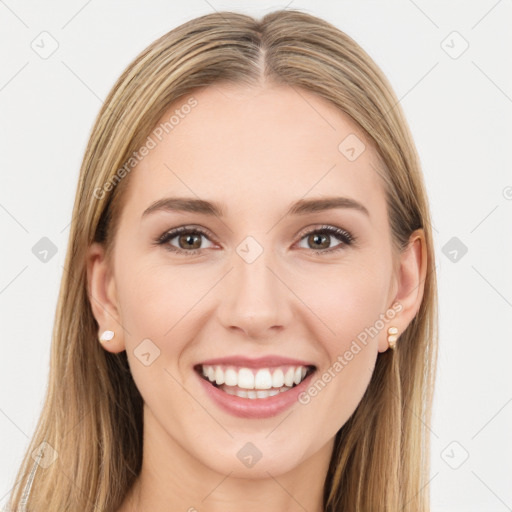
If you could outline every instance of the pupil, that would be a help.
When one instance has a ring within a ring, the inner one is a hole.
[[[188,248],[199,248],[200,242],[200,237],[196,235],[182,235],[181,239]],[[194,246],[194,240],[199,243]]]
[[[324,241],[327,241],[327,236],[323,234],[316,234],[311,236],[314,243],[315,244],[320,243],[321,245],[321,241],[319,243],[319,239],[320,239],[320,241],[323,237]],[[327,245],[323,244],[324,247],[328,247],[329,246],[328,242]]]

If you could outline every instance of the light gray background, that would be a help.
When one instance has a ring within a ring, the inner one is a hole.
[[[512,197],[511,146],[512,80],[510,53],[512,47],[511,0],[432,2],[423,0],[315,2],[295,0],[287,5],[323,17],[350,35],[370,54],[391,81],[410,124],[423,167],[433,214],[440,289],[440,355],[432,434],[432,511],[497,512],[512,510],[512,387],[511,380],[512,246],[511,241]],[[80,163],[92,124],[104,98],[126,65],[154,39],[191,18],[211,12],[230,9],[258,16],[282,7],[287,3],[195,0],[189,2],[84,0],[36,2],[0,0],[0,104],[1,108],[0,221],[1,236],[0,295],[1,328],[0,387],[0,508],[5,504],[17,468],[39,416],[49,368],[50,341]],[[42,237],[49,237],[58,252],[44,263],[31,250]],[[39,55],[54,44],[59,44],[53,55]]]

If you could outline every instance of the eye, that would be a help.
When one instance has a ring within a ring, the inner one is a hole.
[[[305,239],[307,244],[310,244],[316,254],[329,254],[341,250],[346,246],[350,246],[355,242],[355,238],[346,230],[332,226],[325,225],[320,228],[314,229],[302,234],[301,240]],[[331,246],[331,242],[333,238],[336,238],[342,242],[333,248]]]
[[[154,242],[158,245],[165,245],[167,250],[181,254],[194,255],[205,247],[201,247],[201,237],[210,237],[209,233],[199,228],[188,226],[180,226],[182,227],[175,228],[165,233]],[[178,248],[170,243],[173,239],[177,239]]]
[[[300,241],[304,240],[313,247],[306,247],[306,249],[311,249],[314,253],[319,255],[330,254],[343,249],[353,244],[356,240],[354,236],[346,230],[332,226],[324,225],[319,228],[313,229],[301,234]],[[212,238],[209,232],[199,227],[187,226],[182,226],[170,230],[161,235],[154,243],[157,245],[164,245],[165,249],[172,252],[189,256],[197,254],[203,249],[208,247],[201,247],[201,237],[208,239]],[[331,242],[333,238],[337,238],[341,243],[333,248],[331,246]],[[177,246],[170,242],[176,239]],[[213,244],[209,246],[211,248]]]

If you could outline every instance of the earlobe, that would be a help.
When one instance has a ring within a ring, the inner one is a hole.
[[[108,351],[116,353],[125,349],[124,345],[123,332],[117,299],[115,283],[113,273],[105,257],[105,250],[102,244],[94,243],[88,249],[86,258],[87,280],[87,288],[88,296],[93,314],[98,324],[98,342],[105,331],[112,331],[116,333],[115,338],[111,339],[108,344],[101,343]]]
[[[397,327],[398,331],[398,339],[396,343],[398,347],[400,343],[399,336],[407,327],[419,311],[423,298],[428,256],[425,237],[423,229],[417,229],[411,234],[407,248],[400,254],[400,264],[397,278],[398,284],[398,288],[392,304],[399,304],[401,308],[398,314],[390,324]],[[380,346],[378,351],[383,352],[389,348],[389,344],[385,342],[386,346]]]

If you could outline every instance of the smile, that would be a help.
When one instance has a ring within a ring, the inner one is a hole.
[[[252,399],[264,399],[287,391],[299,384],[314,370],[314,366],[297,365],[283,365],[278,367],[256,368],[239,367],[224,365],[199,365],[196,369],[204,379],[209,381],[212,385],[230,395]]]
[[[193,367],[207,400],[224,411],[232,415],[247,419],[261,419],[276,416],[298,403],[298,397],[310,384],[311,380],[316,372],[317,367],[307,361],[274,355],[257,358],[250,358],[240,355],[229,357],[211,359],[198,364]]]

